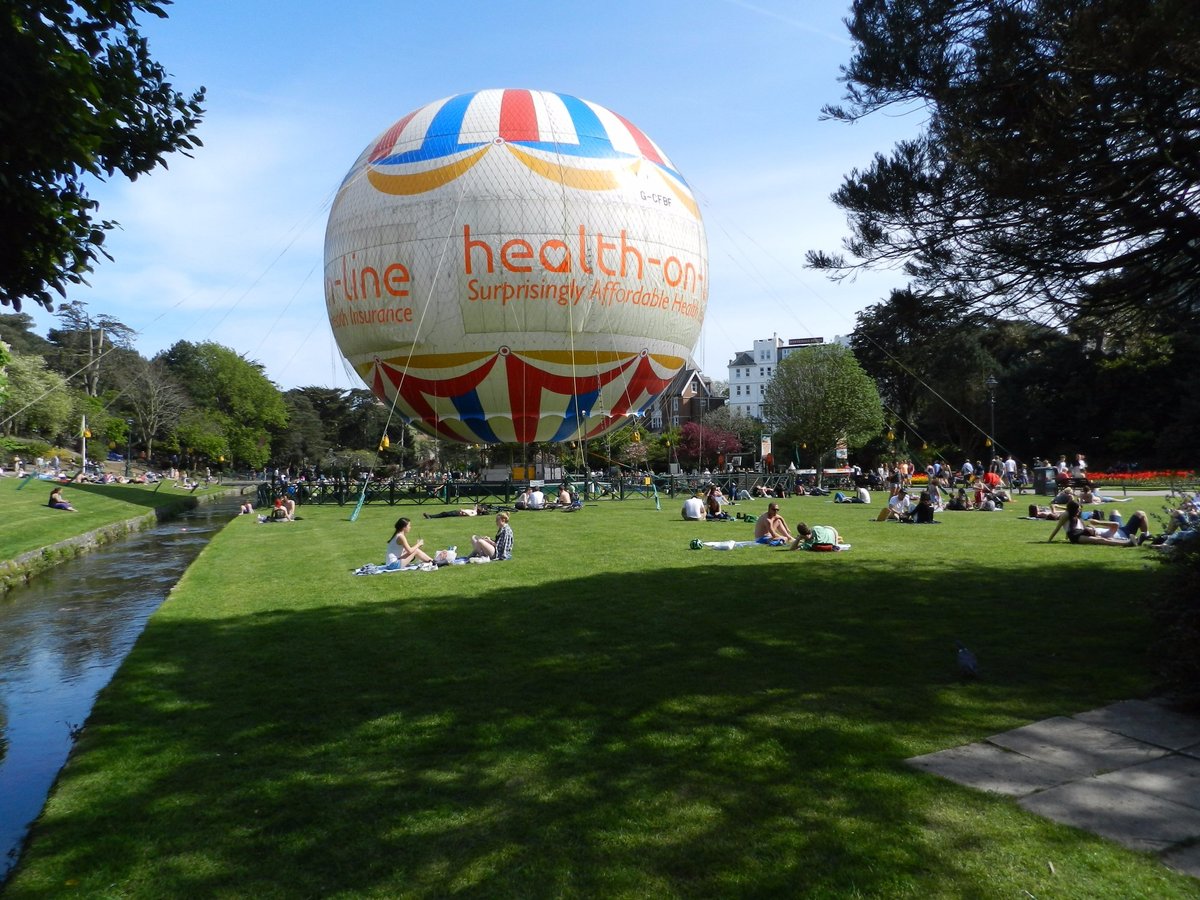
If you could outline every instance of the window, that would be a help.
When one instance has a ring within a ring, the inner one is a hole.
[[[678,428],[680,424],[680,419],[677,415],[672,417],[672,427]]]
[[[672,412],[678,413],[680,406],[680,399],[677,397],[672,399]]]
[[[766,370],[767,376],[771,376],[772,372],[772,369],[769,365]]]
[[[764,371],[763,367],[759,367],[759,378],[764,377]]]
[[[737,385],[736,388],[736,395],[739,396],[741,395],[741,385]]]

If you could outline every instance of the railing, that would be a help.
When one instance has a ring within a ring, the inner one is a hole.
[[[604,500],[652,500],[658,497],[672,498],[702,492],[715,482],[733,500],[744,491],[752,495],[756,487],[764,487],[775,496],[787,496],[796,492],[797,486],[815,485],[815,476],[793,473],[773,474],[741,472],[704,475],[621,475],[608,478],[590,477],[569,477],[565,482],[573,495],[589,502]],[[431,504],[450,505],[483,504],[512,505],[530,482],[500,481],[456,481],[432,483],[410,479],[374,479],[366,482],[364,504],[415,505]],[[258,505],[271,505],[275,498],[286,493],[300,504],[357,504],[364,482],[344,479],[330,479],[316,482],[263,483],[258,486]],[[853,488],[853,480],[849,475],[827,475],[822,484],[832,489]],[[551,493],[559,487],[556,483],[546,485]]]

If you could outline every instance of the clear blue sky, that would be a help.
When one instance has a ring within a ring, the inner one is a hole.
[[[407,112],[444,96],[482,88],[519,87],[570,93],[616,110],[651,136],[682,171],[700,200],[709,240],[710,284],[708,315],[695,356],[709,375],[724,380],[728,361],[758,337],[827,337],[852,331],[855,313],[902,284],[899,273],[872,273],[840,286],[802,267],[806,249],[838,249],[846,228],[843,214],[827,199],[845,174],[917,127],[913,120],[881,117],[851,126],[818,120],[822,104],[842,98],[838,75],[850,52],[842,4],[723,0],[587,4],[530,2],[430,4],[313,0],[182,0],[143,26],[153,52],[180,89],[208,88],[207,112],[198,133],[206,146],[131,184],[120,179],[94,188],[103,216],[121,223],[105,244],[114,257],[69,295],[138,329],[137,349],[147,357],[181,339],[217,341],[263,364],[269,377],[284,389],[303,385],[362,386],[341,362],[326,319],[321,279],[324,229],[333,192],[366,143]],[[31,309],[43,334],[51,316]]]

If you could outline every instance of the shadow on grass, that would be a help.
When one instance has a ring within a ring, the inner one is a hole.
[[[191,495],[183,495],[162,489],[156,490],[156,486],[138,486],[115,484],[104,485],[82,483],[65,486],[71,491],[94,494],[132,504],[149,508],[185,508],[194,504],[194,500]]]
[[[964,793],[903,767],[903,759],[1052,714],[1068,713],[1145,688],[1137,674],[1146,626],[1135,594],[1137,573],[1114,573],[1104,597],[1078,597],[1078,567],[1047,574],[1035,597],[967,566],[910,578],[891,564],[756,569],[729,584],[729,569],[700,564],[691,569],[569,577],[535,592],[510,588],[467,600],[453,597],[454,574],[388,576],[402,594],[405,577],[446,579],[444,596],[295,611],[282,608],[232,620],[156,618],[95,712],[11,890],[13,898],[49,892],[70,878],[132,896],[213,894],[437,896],[714,896],[810,893],[961,896],[1037,884],[1036,878],[992,882],[991,866],[1019,872],[1022,847],[1042,870],[1046,853],[1105,855],[1095,839],[1030,819],[1004,800],[971,795],[966,822],[935,816],[931,807]],[[985,671],[981,682],[961,685],[955,678],[953,639],[969,641]],[[1125,855],[1125,872],[1147,872]]]

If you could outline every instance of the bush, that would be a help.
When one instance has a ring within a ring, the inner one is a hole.
[[[1200,708],[1200,549],[1186,548],[1182,545],[1164,560],[1169,570],[1162,594],[1151,602],[1152,613],[1159,628],[1159,637],[1153,649],[1158,673],[1164,680],[1164,687],[1190,708]]]
[[[28,463],[39,457],[47,458],[53,455],[51,444],[38,439],[14,437],[0,438],[0,454],[10,457],[19,456]]]

